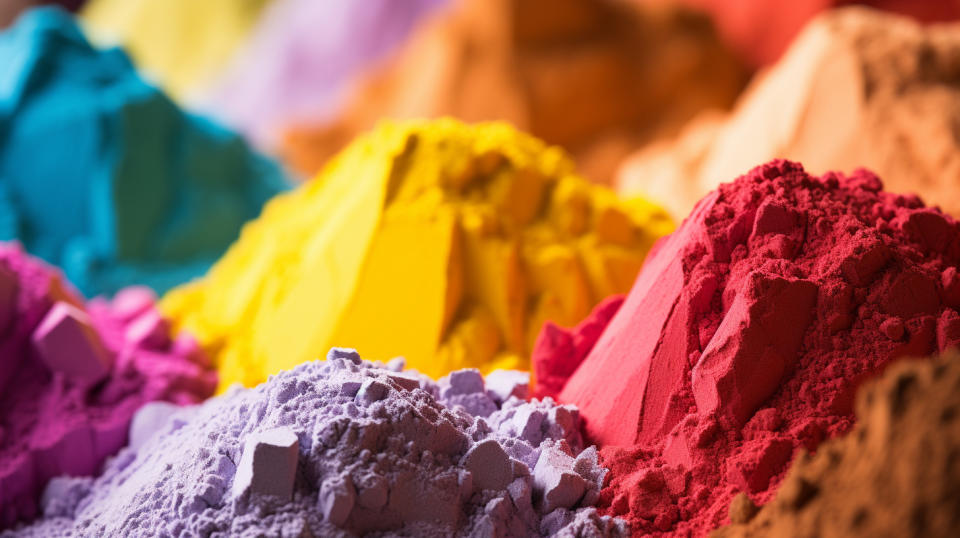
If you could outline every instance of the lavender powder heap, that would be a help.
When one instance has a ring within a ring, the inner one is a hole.
[[[606,471],[598,466],[595,448],[583,449],[577,409],[550,400],[525,402],[526,375],[514,372],[494,372],[486,380],[475,370],[460,370],[437,382],[403,369],[402,359],[383,364],[362,361],[356,351],[334,348],[325,362],[313,361],[284,372],[251,389],[238,388],[198,406],[178,410],[160,404],[146,407],[131,425],[131,445],[107,463],[100,478],[56,478],[47,488],[43,501],[44,518],[13,533],[24,536],[322,536],[451,536],[626,536],[629,530],[621,520],[600,516],[593,507]]]

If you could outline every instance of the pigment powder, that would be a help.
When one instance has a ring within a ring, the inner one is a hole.
[[[715,532],[714,538],[728,538],[764,535],[804,538],[900,536],[915,536],[953,538],[960,527],[960,513],[957,509],[957,492],[960,487],[960,468],[956,463],[960,445],[960,356],[954,353],[933,361],[902,361],[890,367],[881,380],[865,387],[858,394],[856,402],[857,425],[847,436],[821,444],[814,456],[799,455],[773,500],[759,512],[749,499],[739,497],[731,504],[730,515],[736,524]]]
[[[0,508],[0,528],[35,516],[40,492],[51,477],[66,474],[77,476],[96,474],[104,460],[126,444],[128,427],[135,411],[149,401],[163,400],[178,404],[196,403],[213,394],[217,378],[196,342],[185,335],[170,341],[167,324],[154,307],[153,293],[144,288],[129,288],[118,293],[110,303],[101,298],[87,303],[65,282],[57,271],[26,255],[16,243],[0,243]]]
[[[399,52],[358,87],[340,115],[325,122],[313,123],[305,119],[291,130],[282,148],[286,160],[303,174],[313,175],[329,157],[344,147],[354,136],[373,127],[382,118],[431,118],[449,115],[467,121],[504,120],[570,152],[587,178],[608,183],[619,160],[640,143],[661,134],[672,132],[700,110],[712,107],[729,108],[745,81],[745,70],[720,43],[706,17],[675,9],[641,9],[635,2],[566,0],[456,0],[451,7],[424,24]]]
[[[178,99],[185,99],[212,82],[213,78],[224,69],[233,55],[256,25],[265,7],[275,0],[162,0],[89,0],[81,12],[82,19],[92,38],[99,43],[120,44],[127,48],[139,67],[158,79],[161,85]]]
[[[960,216],[960,144],[954,131],[960,115],[960,23],[923,26],[909,19],[864,8],[847,8],[827,13],[811,22],[785,56],[747,90],[728,119],[717,116],[702,118],[690,125],[676,141],[662,142],[639,151],[622,166],[618,174],[619,189],[623,194],[638,193],[665,205],[674,215],[685,216],[699,199],[722,182],[743,173],[756,164],[775,158],[797,160],[813,173],[867,167],[883,177],[886,187],[893,192],[913,192],[955,216]]]
[[[239,137],[203,119],[181,112],[163,93],[143,81],[120,49],[99,50],[91,47],[69,14],[49,7],[24,13],[17,25],[0,35],[0,69],[6,82],[0,86],[0,240],[20,239],[27,251],[65,269],[68,279],[86,294],[112,293],[129,284],[144,284],[161,291],[203,273],[237,237],[242,223],[258,215],[264,201],[287,187],[279,166],[252,152]]]
[[[323,356],[324,350],[337,345],[352,346],[373,360],[403,355],[411,367],[435,378],[462,367],[527,369],[530,346],[545,319],[569,325],[586,316],[590,308],[606,296],[628,290],[652,242],[673,228],[660,209],[638,201],[626,205],[610,191],[579,178],[563,152],[500,123],[469,125],[447,120],[381,124],[375,131],[359,138],[309,183],[268,203],[259,219],[245,227],[239,240],[204,279],[174,290],[164,298],[162,308],[213,353],[220,370],[222,388],[237,381],[250,386],[283,369]]]
[[[272,147],[278,143],[281,130],[293,122],[320,121],[335,115],[358,76],[386,58],[409,34],[424,17],[446,4],[448,0],[372,0],[358,1],[272,0],[246,43],[238,50],[226,71],[199,99],[201,107],[247,135],[261,146]]]
[[[960,19],[960,5],[952,1],[932,0],[796,0],[789,3],[770,2],[766,0],[738,0],[734,2],[719,0],[641,0],[648,3],[676,3],[709,12],[725,41],[753,65],[761,66],[778,60],[808,20],[818,14],[843,5],[860,4],[900,13],[925,22]]]
[[[327,361],[313,361],[283,372],[251,390],[237,388],[202,405],[171,415],[137,451],[125,450],[108,463],[98,479],[64,479],[50,484],[45,495],[44,521],[20,531],[19,536],[53,536],[66,534],[143,536],[182,535],[352,536],[362,534],[421,536],[481,535],[486,536],[627,536],[623,521],[599,516],[593,507],[606,471],[598,466],[595,448],[583,449],[577,409],[548,400],[525,402],[524,376],[501,376],[496,382],[472,370],[460,370],[436,383],[413,372],[400,373],[403,361],[392,361],[386,368],[361,360],[354,350],[332,349]]]
[[[848,431],[853,422],[852,403],[856,385],[900,355],[924,356],[960,343],[960,274],[960,231],[958,223],[938,210],[924,207],[917,197],[883,193],[880,180],[868,171],[812,177],[792,161],[774,161],[720,187],[701,201],[681,227],[654,247],[629,295],[561,391],[559,401],[579,405],[589,440],[604,446],[601,461],[612,470],[601,501],[607,513],[627,517],[634,532],[702,535],[725,520],[729,502],[738,491],[761,503],[769,500],[797,448],[813,449],[821,440]],[[554,346],[568,354],[552,362],[578,361],[576,349]],[[540,338],[543,346],[558,338]]]

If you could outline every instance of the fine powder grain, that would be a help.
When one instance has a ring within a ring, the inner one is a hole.
[[[630,294],[560,393],[560,401],[579,405],[590,441],[605,445],[600,460],[611,469],[611,481],[601,497],[607,513],[627,516],[634,532],[702,535],[726,519],[727,505],[738,491],[761,503],[770,499],[796,448],[813,449],[823,439],[848,431],[853,422],[852,403],[856,386],[898,356],[931,354],[960,343],[960,275],[960,231],[956,222],[938,210],[924,207],[917,197],[884,193],[879,178],[867,171],[811,177],[796,163],[774,160],[708,195],[679,229],[654,247]]]
[[[104,460],[126,444],[128,427],[135,411],[149,401],[163,400],[177,404],[192,404],[211,396],[217,379],[196,342],[186,335],[170,342],[165,321],[156,313],[152,292],[143,288],[126,288],[110,302],[98,298],[86,304],[55,270],[26,255],[17,244],[0,243],[0,528],[36,515],[38,496],[49,479],[60,474],[89,475],[97,472]]]
[[[413,372],[401,372],[403,360],[393,360],[385,366],[361,360],[354,350],[333,348],[325,361],[313,361],[283,372],[253,389],[236,388],[200,406],[171,415],[137,452],[126,450],[110,461],[99,479],[64,478],[51,484],[45,496],[45,519],[35,526],[18,530],[20,536],[105,535],[143,536],[212,534],[286,536],[433,536],[472,535],[495,536],[626,536],[626,524],[587,507],[596,501],[606,471],[598,466],[595,448],[583,450],[577,409],[548,400],[524,402],[526,376],[500,370],[485,380],[476,370],[460,370],[436,383]]]

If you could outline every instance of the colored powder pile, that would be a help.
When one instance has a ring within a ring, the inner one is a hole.
[[[249,39],[235,54],[230,66],[217,82],[199,98],[200,107],[240,130],[264,147],[276,147],[284,127],[295,122],[327,120],[336,113],[356,78],[384,58],[406,39],[416,23],[448,0],[368,0],[361,2],[350,0],[274,0],[264,13]]]
[[[165,321],[154,307],[154,296],[146,288],[129,288],[117,294],[111,303],[99,298],[85,305],[81,297],[50,267],[26,255],[16,243],[0,243],[0,528],[36,516],[38,496],[49,479],[59,475],[89,475],[97,472],[105,459],[126,444],[128,427],[135,411],[149,401],[163,400],[179,404],[195,403],[211,395],[216,385],[216,376],[196,342],[185,336],[170,342]]]
[[[678,4],[709,12],[725,41],[753,65],[761,66],[777,61],[806,23],[820,13],[835,7],[854,4],[865,5],[905,15],[921,21],[930,22],[960,19],[960,4],[954,1],[932,0],[797,0],[786,3],[757,0],[639,0],[649,4]]]
[[[674,227],[659,208],[637,201],[628,206],[608,190],[580,179],[563,152],[500,123],[470,125],[444,120],[381,124],[376,131],[359,138],[311,182],[268,203],[261,217],[244,228],[240,239],[204,279],[170,292],[161,305],[179,327],[192,333],[213,354],[220,370],[222,388],[237,381],[252,386],[274,373],[317,358],[332,346],[350,345],[374,360],[404,355],[411,367],[435,378],[462,367],[528,369],[529,350],[544,320],[573,324],[606,295],[628,291],[651,244]]]
[[[774,499],[759,512],[748,498],[739,497],[731,506],[731,519],[739,523],[713,533],[714,538],[755,536],[834,537],[919,536],[948,538],[960,535],[960,512],[957,508],[960,488],[960,468],[956,463],[960,448],[960,358],[955,353],[935,361],[904,361],[891,367],[881,380],[863,389],[857,396],[857,426],[844,438],[824,443],[813,457],[804,454],[798,457]]]
[[[702,535],[726,519],[727,506],[736,492],[745,492],[758,502],[769,501],[796,448],[813,448],[823,439],[848,431],[853,422],[852,404],[855,387],[899,355],[924,356],[960,343],[960,224],[938,210],[924,207],[918,198],[881,192],[881,181],[868,171],[812,177],[795,163],[774,160],[707,196],[675,233],[656,244],[625,301],[598,337],[596,328],[583,332],[584,346],[551,346],[568,354],[550,359],[543,348],[563,339],[542,337],[533,356],[569,367],[592,338],[596,341],[560,393],[560,401],[579,405],[589,439],[604,446],[601,461],[611,469],[612,480],[602,495],[607,513],[628,517],[635,532]]]
[[[163,87],[178,99],[189,98],[192,93],[213,81],[215,76],[225,68],[232,56],[248,37],[270,0],[89,0],[81,13],[86,28],[97,43],[119,43],[129,50],[137,65],[157,79]]]
[[[354,350],[334,349],[326,362],[314,361],[284,372],[253,389],[237,389],[193,409],[182,411],[163,421],[163,413],[155,414],[159,429],[136,451],[122,451],[97,479],[66,479],[51,483],[45,494],[44,521],[18,532],[18,536],[117,535],[137,537],[163,535],[350,536],[366,534],[381,536],[627,536],[624,522],[599,515],[590,505],[595,502],[606,471],[598,466],[594,447],[583,450],[576,408],[555,405],[552,400],[525,402],[519,372],[502,372],[487,384],[476,370],[461,370],[436,383],[414,373],[398,373],[402,360],[384,368],[360,360]]]
[[[264,202],[287,187],[282,172],[275,164],[252,152],[239,137],[200,118],[183,113],[159,91],[141,80],[125,55],[117,49],[96,50],[87,43],[70,15],[50,7],[27,12],[14,27],[0,35],[0,72],[5,83],[0,86],[0,239],[19,239],[29,252],[63,268],[71,281],[87,294],[112,293],[129,284],[144,284],[161,291],[203,273],[237,237],[242,223],[258,215]]]
[[[0,30],[12,24],[20,13],[32,7],[45,4],[56,4],[75,12],[80,6],[84,4],[85,0],[6,0],[0,4]]]
[[[688,128],[679,141],[661,143],[638,153],[620,171],[618,181],[621,193],[642,193],[662,203],[677,215],[687,215],[696,201],[720,183],[745,172],[756,163],[778,158],[798,160],[815,173],[864,166],[876,171],[893,192],[915,192],[954,215],[960,215],[960,142],[954,134],[960,111],[960,24],[922,26],[909,19],[863,8],[848,8],[828,13],[810,24],[782,60],[746,92],[729,119],[703,119]]]
[[[707,18],[678,10],[643,10],[626,2],[606,0],[462,0],[424,25],[392,60],[360,86],[339,117],[330,122],[293,127],[282,148],[288,162],[305,174],[312,174],[359,133],[369,129],[382,118],[429,118],[449,115],[467,121],[504,120],[572,153],[587,177],[609,183],[617,163],[641,141],[670,132],[704,108],[729,106],[744,84],[744,70],[718,41]]]

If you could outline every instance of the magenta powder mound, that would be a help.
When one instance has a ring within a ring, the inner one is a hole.
[[[19,536],[154,536],[175,535],[316,536],[372,534],[379,536],[537,536],[541,535],[626,536],[627,529],[621,520],[599,516],[594,508],[605,473],[592,446],[583,451],[578,412],[573,407],[556,405],[552,399],[525,401],[526,375],[498,370],[485,379],[475,370],[460,370],[437,382],[402,369],[402,360],[383,365],[362,361],[356,351],[334,348],[326,361],[312,361],[283,372],[251,390],[237,387],[201,405],[171,413],[169,409],[144,409],[145,421],[159,424],[138,450],[125,449],[107,463],[102,477],[54,479],[44,495],[44,520],[18,531]]]
[[[39,495],[50,478],[60,475],[86,476],[98,472],[104,460],[126,444],[129,425],[135,411],[149,401],[163,400],[179,404],[193,404],[209,396],[216,387],[216,377],[196,343],[187,336],[170,342],[166,324],[155,309],[153,293],[144,288],[129,288],[118,293],[111,302],[99,298],[85,304],[81,296],[66,283],[58,271],[24,253],[18,243],[0,243],[0,528],[36,516]]]
[[[233,65],[209,93],[199,99],[200,106],[264,146],[270,146],[281,130],[293,123],[312,122],[328,119],[334,112],[354,79],[385,57],[404,40],[419,21],[450,0],[367,0],[360,2],[353,0],[275,0],[268,8],[250,40],[235,57]]]

